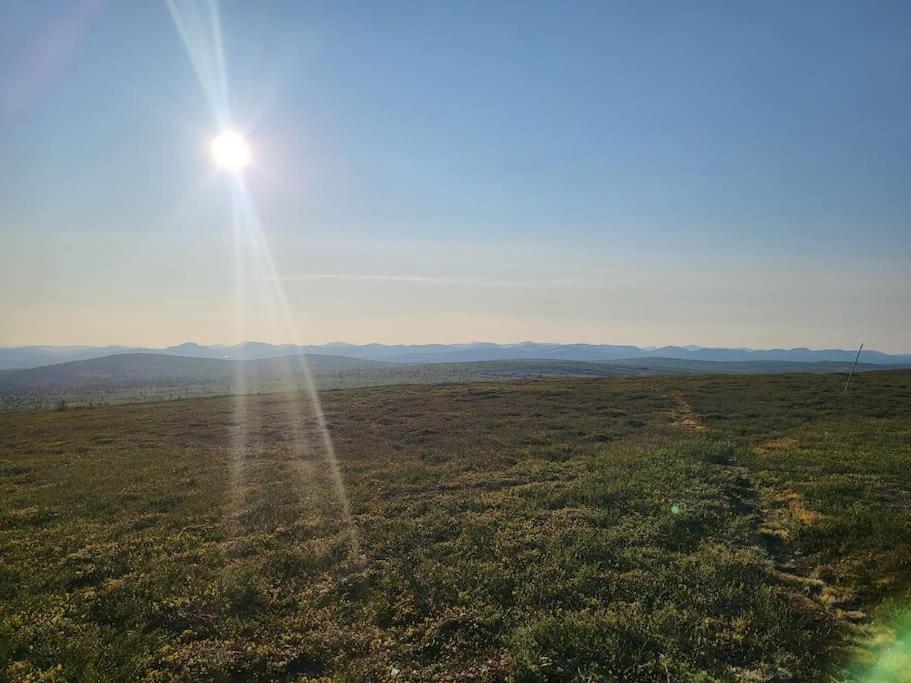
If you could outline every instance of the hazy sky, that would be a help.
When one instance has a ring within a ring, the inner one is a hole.
[[[301,342],[585,341],[603,343],[853,347],[861,341],[885,351],[911,351],[911,8],[908,2],[261,2],[229,1],[219,5],[233,123],[248,134],[255,159],[245,177],[277,270],[236,267],[230,176],[213,171],[206,147],[219,127],[166,4],[154,2],[9,2],[0,5],[0,344],[168,344],[182,342],[290,341],[270,321],[270,293],[283,288]],[[258,245],[241,242],[249,262],[268,263]],[[237,290],[249,294],[244,323],[238,324]]]

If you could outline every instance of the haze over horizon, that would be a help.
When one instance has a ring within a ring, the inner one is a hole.
[[[221,3],[220,19],[230,108],[252,146],[252,165],[244,174],[274,260],[237,270],[229,181],[212,169],[206,145],[219,130],[185,46],[165,3],[54,2],[10,4],[0,31],[0,317],[0,344],[167,346],[191,340],[212,344],[253,337],[273,343],[292,342],[274,325],[277,303],[250,295],[242,334],[237,332],[236,292],[278,285],[301,342],[426,343],[466,339],[723,347],[855,349],[860,342],[887,353],[911,348],[911,168],[909,3],[828,2],[741,4],[500,3],[496,4]]]

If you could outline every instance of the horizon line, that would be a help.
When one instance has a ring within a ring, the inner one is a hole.
[[[777,346],[765,347],[682,344],[641,345],[628,343],[594,342],[577,341],[573,342],[540,342],[532,340],[525,340],[513,342],[497,342],[478,340],[463,342],[373,342],[355,343],[338,340],[321,343],[268,342],[249,339],[232,344],[218,343],[207,344],[194,341],[187,341],[159,346],[147,345],[109,343],[105,344],[0,344],[0,349],[20,349],[37,348],[132,349],[163,350],[190,345],[207,348],[220,347],[229,349],[244,345],[259,344],[275,347],[287,346],[298,347],[314,347],[347,346],[351,347],[380,346],[392,347],[397,346],[413,347],[428,346],[457,346],[490,345],[501,347],[509,347],[530,344],[545,346],[591,346],[630,347],[643,351],[647,351],[674,348],[688,350],[731,350],[751,352],[790,351],[799,351],[804,350],[813,352],[840,351],[848,352],[857,351],[856,347],[848,348],[836,346]],[[911,351],[890,352],[877,350],[864,344],[864,351],[896,356],[911,355]]]

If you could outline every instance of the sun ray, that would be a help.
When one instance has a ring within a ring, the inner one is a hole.
[[[231,118],[229,91],[218,6],[215,0],[204,2],[180,2],[176,0],[166,0],[173,21],[186,50],[203,92],[207,99],[220,129],[228,128]]]
[[[240,203],[241,216],[239,222],[241,228],[252,242],[252,254],[259,259],[263,277],[257,279],[269,290],[268,298],[275,306],[272,312],[277,314],[281,331],[292,344],[301,345],[302,341],[299,336],[288,299],[276,267],[259,218],[242,176],[234,176],[234,192]],[[316,424],[321,454],[329,469],[342,517],[350,536],[352,552],[355,556],[359,554],[359,544],[357,532],[350,509],[350,504],[336,453],[317,388],[305,356],[300,355],[295,358],[298,368],[290,375],[299,390],[294,395],[303,395],[308,402]],[[305,449],[297,448],[298,457],[303,457]],[[303,419],[302,410],[297,410],[297,420]],[[298,433],[305,434],[306,430],[300,429]]]
[[[242,174],[251,157],[249,145],[232,124],[227,69],[218,3],[214,0],[202,4],[168,0],[169,11],[221,132],[212,143],[213,158],[220,167],[231,172],[230,187],[234,241],[235,303],[237,340],[251,339],[248,314],[251,298],[249,282],[258,282],[265,312],[272,324],[272,333],[298,346],[301,342],[284,286],[277,270],[261,221]],[[299,356],[294,359],[295,367],[288,372],[289,382],[295,390],[290,395],[288,408],[292,421],[292,445],[295,459],[303,459],[317,449],[328,467],[340,513],[350,539],[352,556],[359,557],[359,542],[342,473],[316,385],[305,357]],[[236,514],[240,501],[243,466],[248,445],[249,391],[244,362],[238,362],[232,390],[234,427],[229,468],[232,514]],[[313,415],[318,443],[306,444],[305,410]],[[250,278],[251,267],[264,277]],[[305,405],[296,404],[301,397]]]

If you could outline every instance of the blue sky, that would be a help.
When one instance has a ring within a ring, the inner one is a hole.
[[[247,133],[255,154],[247,179],[300,340],[368,342],[545,341],[752,346],[868,346],[894,351],[911,351],[911,92],[911,4],[900,2],[651,3],[647,2],[229,3],[219,4],[232,122]],[[237,336],[287,342],[265,318],[267,306],[250,306],[242,330],[237,327],[230,182],[212,170],[206,146],[219,129],[166,4],[81,1],[6,4],[0,35],[0,344],[234,342]],[[255,291],[265,274],[248,269],[246,291]]]

